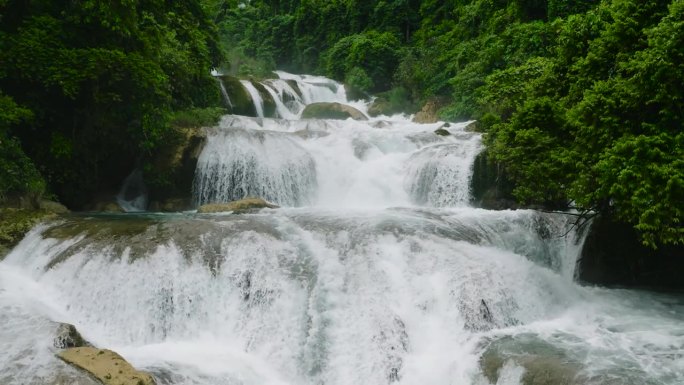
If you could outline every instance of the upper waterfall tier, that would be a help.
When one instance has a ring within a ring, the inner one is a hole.
[[[297,75],[281,71],[274,71],[278,78],[259,81],[253,80],[240,80],[224,75],[217,76],[226,105],[234,114],[258,117],[268,117],[294,120],[299,118],[304,107],[309,104],[323,102],[333,102],[352,105],[362,110],[366,110],[364,102],[352,102],[348,100],[344,85],[333,80],[321,76]],[[245,103],[250,104],[250,108],[246,108]]]
[[[448,127],[452,135],[440,136],[433,132],[445,123],[418,124],[405,120],[401,121],[305,120],[262,119],[237,116],[225,116],[219,127],[209,130],[206,146],[199,158],[195,176],[194,195],[196,204],[228,201],[251,196],[259,196],[283,206],[367,207],[371,208],[401,206],[455,207],[468,205],[473,162],[481,147],[480,134],[464,131],[465,124],[453,124]]]

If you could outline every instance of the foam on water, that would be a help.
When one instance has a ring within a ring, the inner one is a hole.
[[[472,163],[482,146],[480,134],[466,131],[467,123],[415,124],[402,115],[367,120],[296,120],[305,104],[320,101],[348,102],[342,85],[326,78],[277,72],[280,79],[262,82],[275,101],[280,119],[258,118],[227,116],[207,133],[206,145],[199,157],[194,186],[195,204],[229,201],[256,194],[285,208],[239,215],[137,214],[65,217],[35,228],[0,264],[0,384],[91,384],[93,380],[55,358],[52,342],[57,321],[74,323],[83,336],[97,346],[115,350],[140,369],[151,372],[159,384],[222,385],[355,385],[359,384],[520,385],[536,368],[554,375],[571,374],[576,384],[628,384],[677,385],[684,382],[684,300],[679,296],[582,287],[572,280],[584,237],[573,227],[574,216],[531,211],[490,211],[469,207]],[[262,102],[255,86],[248,82],[247,86],[257,106]],[[435,135],[436,128],[447,128],[451,136]],[[366,112],[365,102],[353,103]]]
[[[320,384],[395,383],[474,384],[482,380],[478,362],[484,340],[529,332],[582,358],[587,376],[601,377],[627,375],[634,380],[676,385],[683,379],[681,357],[684,345],[683,304],[671,298],[636,292],[581,288],[562,276],[563,259],[575,259],[574,239],[553,241],[553,236],[566,232],[570,223],[567,216],[524,211],[498,213],[466,208],[454,210],[417,210],[411,209],[346,211],[311,209],[293,209],[239,216],[192,216],[158,217],[159,225],[149,227],[144,237],[109,238],[82,235],[64,240],[52,237],[88,218],[77,218],[34,230],[0,265],[0,304],[6,321],[2,337],[9,347],[0,358],[0,366],[10,371],[6,383],[15,384],[34,381],[36,374],[53,369],[48,320],[70,321],[94,344],[114,349],[137,366],[153,373],[164,384]],[[199,238],[184,236],[181,229],[209,226]],[[503,371],[500,382],[515,384],[516,368]],[[34,359],[27,363],[20,355],[30,344]],[[18,321],[27,317],[38,321],[26,323]],[[515,242],[522,233],[529,239]]]

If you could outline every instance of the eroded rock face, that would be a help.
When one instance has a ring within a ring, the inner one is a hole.
[[[572,357],[565,351],[532,336],[521,335],[513,337],[507,336],[491,342],[480,359],[480,365],[484,375],[492,383],[497,383],[503,366],[510,361],[525,369],[520,382],[524,385],[578,385],[586,383],[579,373],[582,368],[578,361]]]
[[[241,213],[253,209],[272,208],[278,208],[278,206],[271,204],[260,198],[247,198],[239,200],[225,203],[206,204],[199,207],[197,211],[199,213],[214,213],[231,211],[235,213]]]
[[[335,119],[344,120],[350,118],[357,120],[369,120],[362,112],[355,108],[350,106],[335,102],[331,103],[327,102],[323,102],[319,103],[313,103],[306,106],[302,113],[302,119]]]
[[[428,100],[421,110],[413,117],[413,122],[420,123],[434,123],[439,122],[438,111],[448,103],[443,98],[439,98],[435,97]]]
[[[57,353],[58,357],[67,363],[77,367],[89,373],[106,385],[156,385],[154,378],[145,372],[139,371],[129,364],[125,359],[115,352],[105,349],[100,349],[93,347],[79,347],[75,348],[70,348]]]
[[[92,346],[88,341],[83,338],[77,330],[74,325],[66,323],[59,323],[56,331],[56,335],[53,341],[53,345],[57,348],[62,349],[80,347]]]

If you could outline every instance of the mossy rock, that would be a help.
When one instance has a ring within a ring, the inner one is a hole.
[[[37,224],[42,221],[56,218],[57,214],[47,210],[21,209],[9,208],[0,208],[0,258],[2,258],[17,244],[24,238],[25,234],[33,228]]]
[[[360,111],[354,107],[334,102],[322,102],[320,103],[313,103],[306,106],[303,111],[301,117],[304,119],[333,119],[344,120],[350,118],[357,120],[368,120],[368,118]]]
[[[266,89],[264,85],[256,81],[251,81],[251,82],[259,93],[262,99],[263,103],[263,107],[264,117],[272,117],[270,118],[276,117],[276,104],[272,96]]]
[[[256,112],[254,104],[251,97],[238,78],[226,75],[216,77],[222,82],[230,100],[231,107],[230,110],[231,114],[250,116],[256,116]]]
[[[485,377],[492,383],[497,383],[501,369],[509,359],[525,369],[521,382],[522,385],[579,385],[584,383],[580,378],[579,374],[582,368],[578,361],[571,357],[563,350],[534,336],[528,335],[519,335],[514,337],[506,336],[491,342],[480,359],[480,366]]]
[[[58,357],[67,363],[87,372],[106,385],[156,385],[155,380],[150,374],[137,370],[121,356],[114,351],[92,347],[79,347],[75,348],[70,348],[57,353]]]
[[[300,99],[303,99],[303,94],[296,80],[292,79],[288,79],[284,81],[295,91],[295,92]],[[284,101],[288,101],[287,99]]]
[[[439,128],[433,132],[436,133],[434,134],[441,136],[448,136],[452,134],[447,130],[443,128]]]
[[[269,208],[278,208],[278,206],[271,204],[260,198],[247,198],[227,203],[222,203],[206,204],[199,207],[197,211],[199,213],[215,213],[226,212],[241,213],[256,209]]]
[[[198,159],[206,142],[206,128],[195,127],[178,129],[174,140],[161,145],[153,155],[150,164],[151,168],[145,170],[145,181],[149,189],[151,202],[161,203],[172,200],[190,200],[195,171]],[[167,210],[156,210],[150,206],[151,211],[169,211]]]
[[[414,115],[413,122],[420,123],[435,123],[439,121],[439,110],[447,105],[448,103],[447,99],[442,97],[433,97],[428,100],[419,112]]]

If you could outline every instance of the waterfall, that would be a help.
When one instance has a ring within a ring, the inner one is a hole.
[[[227,202],[251,196],[258,196],[280,205],[297,206],[308,203],[316,184],[315,164],[310,155],[290,137],[284,134],[264,131],[237,129],[211,132],[207,139],[208,143],[199,158],[194,186],[195,200],[198,205],[206,203]]]
[[[482,147],[481,134],[467,131],[467,123],[417,124],[402,115],[365,121],[297,119],[305,104],[322,101],[347,102],[343,85],[326,78],[277,72],[279,78],[261,82],[274,100],[279,118],[265,118],[262,99],[253,83],[244,81],[260,117],[229,115],[207,132],[206,144],[198,158],[192,194],[197,205],[259,196],[282,207],[245,213],[183,213],[70,214],[36,226],[0,263],[0,384],[92,384],[92,379],[54,357],[58,349],[52,344],[57,322],[70,322],[95,346],[115,350],[138,369],[151,373],[159,385],[414,385],[527,385],[540,378],[550,384],[625,384],[676,385],[684,383],[684,303],[681,296],[580,286],[573,279],[585,232],[577,230],[574,215],[526,210],[489,211],[469,206],[473,161]],[[125,181],[120,197],[129,202],[140,196],[142,177],[134,172]],[[436,135],[437,128],[448,129],[450,136]],[[363,101],[352,105],[365,112]]]
[[[228,93],[225,86],[222,81],[220,79],[216,80],[218,81],[220,87],[221,93],[226,104],[231,110],[233,109],[233,105],[231,101]]]
[[[119,205],[125,212],[138,212],[147,210],[148,198],[148,192],[145,184],[142,169],[137,168],[131,172],[124,181],[120,190],[116,198]]]
[[[240,81],[249,94],[254,104],[257,116],[263,118],[264,116],[264,111],[263,100],[261,96],[255,86],[250,81],[246,80],[242,80]]]

